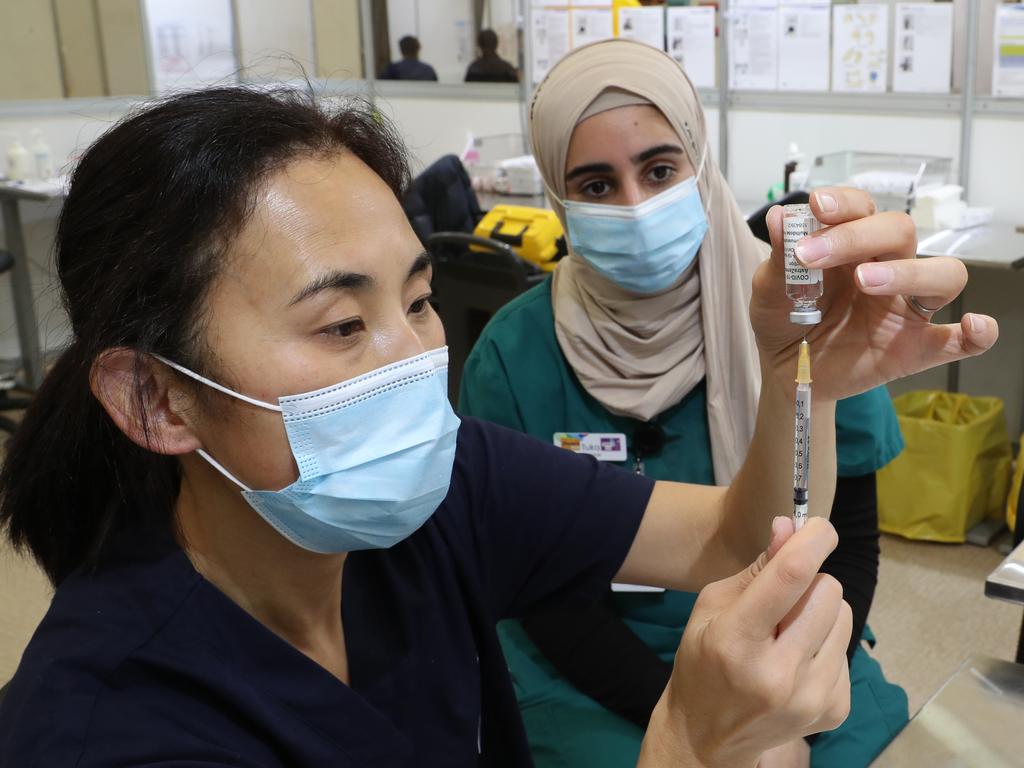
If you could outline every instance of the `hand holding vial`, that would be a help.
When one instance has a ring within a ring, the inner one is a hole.
[[[817,396],[835,401],[932,367],[982,353],[994,344],[999,334],[995,319],[971,312],[952,324],[933,324],[909,302],[911,297],[930,310],[945,307],[962,291],[968,278],[965,266],[953,257],[916,258],[916,232],[910,216],[895,212],[877,212],[872,198],[860,189],[825,188],[811,194],[810,212],[825,228],[801,238],[792,248],[797,265],[822,272],[822,294],[814,308],[822,313],[818,324],[794,324],[789,315],[797,310],[787,278],[782,206],[771,208],[766,219],[772,242],[772,255],[755,273],[751,303],[751,320],[760,351],[763,373],[791,388],[800,342],[805,338],[814,350]]]

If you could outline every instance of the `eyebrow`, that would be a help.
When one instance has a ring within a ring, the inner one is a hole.
[[[576,167],[566,174],[566,181],[569,181],[579,176],[592,173],[612,173],[614,169],[609,163],[592,163],[583,165]]]
[[[334,270],[323,274],[317,277],[296,294],[288,304],[292,306],[321,293],[328,290],[351,290],[358,291],[365,290],[373,286],[375,282],[374,278],[366,274],[339,270]],[[406,281],[428,269],[433,264],[430,255],[423,250],[415,258],[407,274]]]
[[[630,159],[635,164],[639,164],[659,155],[666,154],[684,154],[684,150],[681,146],[673,144],[662,144],[646,149]]]
[[[640,164],[656,156],[666,154],[684,154],[683,148],[674,144],[662,144],[648,148],[629,159],[634,164]],[[615,170],[611,164],[602,162],[581,165],[574,168],[566,174],[566,182],[580,176],[592,173],[611,173]]]

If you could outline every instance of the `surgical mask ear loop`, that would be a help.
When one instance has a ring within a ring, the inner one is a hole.
[[[244,395],[227,388],[157,354],[151,353],[153,357],[173,369],[191,378],[230,396],[258,407],[277,412],[282,412],[282,408]],[[203,449],[199,448],[195,451],[214,468],[244,491],[248,492],[252,490],[238,479],[222,465]]]
[[[150,353],[153,357],[175,370],[195,380],[221,392],[237,399],[259,407],[277,412],[282,412],[282,407],[264,402],[237,392],[204,377],[194,372],[155,353]]]

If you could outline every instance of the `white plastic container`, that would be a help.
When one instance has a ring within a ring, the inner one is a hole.
[[[28,181],[32,176],[32,162],[30,154],[16,137],[10,143],[7,154],[7,167],[6,174],[8,179],[16,181]]]
[[[33,130],[31,133],[32,138],[31,151],[34,167],[34,174],[36,178],[42,181],[46,181],[52,178],[55,174],[53,164],[52,152],[49,146],[43,138],[39,130]]]

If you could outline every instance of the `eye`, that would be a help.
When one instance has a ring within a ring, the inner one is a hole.
[[[611,190],[611,186],[606,180],[599,179],[586,183],[581,188],[581,192],[586,195],[593,198],[598,198],[607,196]]]
[[[360,318],[354,318],[330,326],[320,331],[326,335],[342,338],[348,338],[364,330],[365,326],[363,322]]]
[[[428,295],[418,299],[411,304],[409,309],[409,313],[415,315],[424,314],[429,308],[429,300],[433,294]]]
[[[648,175],[650,180],[657,184],[662,184],[673,178],[676,174],[676,170],[673,166],[665,164],[660,164],[651,169]]]

